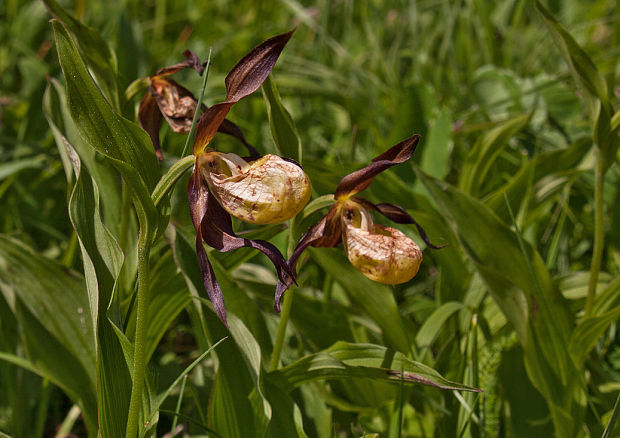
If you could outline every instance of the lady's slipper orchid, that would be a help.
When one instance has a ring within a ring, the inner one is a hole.
[[[138,119],[142,128],[149,134],[159,161],[163,159],[159,138],[159,132],[163,115],[173,131],[177,133],[186,133],[190,131],[197,105],[197,101],[191,92],[170,78],[171,75],[186,68],[192,68],[200,75],[204,73],[205,65],[201,64],[198,57],[191,50],[187,50],[182,54],[186,57],[185,61],[161,69],[148,78],[149,84],[148,90],[141,101],[138,113]],[[239,127],[228,120],[224,120],[218,128],[218,131],[235,137],[245,145],[252,157],[259,157],[258,153],[245,139]],[[203,103],[201,110],[205,112],[207,108]]]
[[[422,238],[429,247],[437,249],[443,247],[433,245],[428,239],[424,231],[414,219],[400,207],[387,203],[375,204],[354,195],[367,188],[374,177],[391,166],[407,161],[412,156],[419,140],[419,135],[414,135],[389,149],[372,160],[371,164],[344,177],[338,185],[334,195],[335,203],[319,222],[311,227],[300,240],[288,262],[291,271],[295,271],[297,262],[301,254],[308,246],[321,247],[336,247],[342,242],[349,260],[357,270],[372,280],[387,284],[400,284],[408,281],[416,275],[422,261],[422,252],[416,243],[401,232],[393,228],[374,223],[370,213],[373,209],[394,222],[404,224],[415,224]],[[293,281],[293,277],[285,277],[284,281],[280,280],[277,286],[275,300],[275,308],[279,313],[281,297]]]
[[[296,162],[273,155],[268,155],[259,158],[253,157],[247,159],[230,153],[223,153],[206,148],[220,127],[233,104],[256,91],[268,76],[285,45],[292,35],[292,31],[266,40],[250,52],[230,71],[225,80],[227,94],[224,102],[214,105],[206,110],[198,122],[193,152],[196,158],[194,169],[189,182],[188,193],[192,221],[196,232],[196,248],[205,288],[220,319],[226,324],[226,316],[223,296],[205,252],[203,242],[221,252],[225,252],[242,247],[256,248],[268,256],[275,266],[280,281],[294,281],[295,274],[276,247],[266,241],[245,239],[235,235],[232,226],[231,215],[249,223],[266,224],[285,221],[297,214],[310,199],[311,187],[308,177]]]

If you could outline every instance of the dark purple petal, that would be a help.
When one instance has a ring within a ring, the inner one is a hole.
[[[196,231],[196,250],[202,276],[204,286],[217,314],[222,322],[228,327],[224,299],[221,289],[216,279],[202,242],[202,237],[201,228],[207,212],[208,198],[209,193],[205,183],[201,179],[199,171],[195,168],[190,178],[188,186],[188,195],[192,222]]]
[[[265,41],[256,47],[239,61],[228,74],[225,80],[227,93],[226,98],[226,102],[236,102],[256,91],[271,72],[279,56],[295,30],[295,28],[289,32],[275,36]]]
[[[159,140],[159,131],[161,124],[162,115],[159,109],[156,101],[148,91],[147,91],[140,104],[138,115],[138,119],[141,127],[149,134],[158,160],[162,162],[163,156]]]
[[[194,155],[198,155],[199,153],[203,152],[220,127],[234,102],[232,103],[224,102],[212,106],[205,111],[202,115],[196,127],[196,137],[194,142],[193,151]]]
[[[190,50],[186,50],[183,54],[186,58],[186,60],[182,62],[169,66],[163,68],[157,71],[152,77],[159,76],[167,76],[175,73],[183,69],[188,68],[192,68],[196,70],[201,76],[205,67],[200,62],[196,54]]]
[[[416,134],[392,147],[382,154],[374,158],[371,164],[344,177],[339,183],[334,196],[337,200],[351,196],[367,188],[372,181],[374,177],[383,171],[397,164],[405,162],[412,156],[419,141],[420,136]]]
[[[201,225],[201,231],[202,237],[207,245],[221,252],[226,252],[244,247],[248,247],[257,249],[265,254],[272,262],[276,269],[278,278],[283,280],[285,276],[295,278],[295,274],[289,267],[281,253],[275,246],[268,242],[263,240],[252,240],[240,237],[234,233],[230,216],[219,204],[211,194],[207,192],[207,207],[205,216]]]
[[[222,123],[220,127],[218,128],[218,132],[226,134],[232,136],[236,138],[244,144],[249,153],[249,157],[252,161],[257,159],[261,156],[256,149],[247,142],[240,128],[235,124],[229,120],[225,119]]]
[[[366,207],[377,211],[394,222],[401,224],[411,224],[415,225],[424,242],[431,248],[436,249],[440,249],[448,245],[446,244],[438,246],[431,243],[422,227],[402,208],[396,205],[386,203],[374,204],[364,199],[359,198],[355,198],[355,201],[358,202]]]
[[[305,249],[311,245],[317,247],[334,247],[340,245],[342,232],[337,208],[335,205],[318,223],[310,227],[299,241],[293,253],[287,263],[291,272],[296,272],[296,266],[299,258]],[[286,276],[279,280],[276,288],[274,308],[276,312],[281,312],[281,298],[285,291],[292,285],[293,281],[291,277]]]
[[[251,94],[259,88],[270,73],[284,47],[294,31],[279,35],[269,39],[258,46],[240,60],[228,74],[225,81],[227,93],[225,102],[220,103],[209,108],[201,117],[197,125],[195,142],[193,148],[194,155],[203,152],[223,122],[232,105]]]
[[[205,250],[202,241],[200,234],[196,234],[196,247],[197,255],[201,271],[203,283],[208,296],[218,316],[224,325],[228,327],[226,316],[226,310],[222,291],[220,286],[216,279],[211,265],[209,261]]]

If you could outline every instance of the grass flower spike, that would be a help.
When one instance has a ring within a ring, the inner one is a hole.
[[[232,105],[257,90],[268,76],[285,45],[292,35],[292,31],[274,37],[257,46],[234,67],[226,77],[226,100],[207,109],[198,122],[193,152],[196,158],[194,169],[188,187],[188,194],[192,221],[196,232],[196,249],[205,288],[220,319],[226,324],[226,314],[222,292],[216,280],[203,245],[203,241],[216,250],[224,252],[243,247],[256,248],[268,256],[275,266],[280,281],[294,281],[295,275],[277,248],[268,242],[260,240],[251,240],[239,237],[233,231],[231,216],[252,224],[267,224],[285,221],[296,215],[307,203],[311,194],[310,182],[300,165],[291,160],[272,155],[246,158],[230,153],[222,153],[207,147],[223,122]]]
[[[369,186],[375,176],[392,166],[405,162],[412,156],[419,141],[419,135],[414,135],[389,149],[373,159],[369,165],[344,177],[338,185],[334,195],[335,203],[319,222],[311,227],[300,240],[289,260],[290,270],[295,270],[299,256],[308,246],[321,247],[336,247],[342,242],[349,260],[355,268],[367,277],[375,281],[387,284],[399,284],[408,281],[416,275],[422,260],[422,253],[417,244],[401,232],[393,228],[374,223],[370,212],[375,210],[396,223],[405,224],[415,224],[422,238],[429,247],[437,249],[442,248],[432,244],[419,224],[400,207],[388,203],[374,204],[355,195]],[[280,302],[283,294],[293,282],[293,277],[288,277],[283,281],[279,281],[276,289],[275,306],[276,311],[280,311]]]

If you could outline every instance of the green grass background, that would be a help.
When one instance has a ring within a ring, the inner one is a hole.
[[[298,27],[271,75],[302,143],[304,168],[313,182],[313,197],[333,193],[340,178],[415,132],[423,136],[412,161],[381,174],[363,194],[369,201],[398,203],[422,224],[433,243],[450,245],[442,250],[425,249],[421,272],[407,284],[389,287],[370,282],[349,265],[342,249],[311,249],[300,270],[279,372],[268,371],[280,315],[272,312],[275,277],[265,257],[249,250],[223,254],[210,253],[231,314],[231,332],[226,331],[202,300],[185,191],[187,176],[178,183],[167,210],[177,234],[156,239],[151,252],[151,301],[148,337],[149,371],[146,412],[187,366],[222,336],[229,335],[164,401],[147,434],[169,434],[176,411],[183,436],[261,436],[358,437],[376,432],[382,437],[470,437],[602,436],[620,389],[620,339],[617,334],[620,300],[620,194],[615,151],[612,147],[602,179],[602,229],[595,221],[596,166],[605,143],[597,134],[607,127],[611,144],[617,141],[616,125],[595,112],[597,107],[617,109],[620,38],[619,3],[609,0],[544,2],[584,53],[557,37],[533,2],[521,0],[318,1],[60,1],[67,12],[92,29],[110,48],[89,45],[86,37],[73,34],[93,77],[114,109],[133,122],[141,93],[126,100],[125,91],[133,81],[182,60],[182,51],[190,48],[203,60],[213,50],[205,101],[209,105],[224,100],[224,76],[244,54],[266,38]],[[105,338],[119,342],[115,354],[124,368],[122,338],[131,345],[136,323],[131,301],[136,285],[138,223],[116,172],[79,134],[66,103],[66,80],[59,65],[49,12],[40,1],[0,0],[0,360],[0,431],[12,437],[56,436],[60,424],[77,436],[96,436],[97,406],[123,395],[131,378],[125,369],[106,368],[108,396],[102,393],[95,363]],[[447,379],[485,390],[479,395],[382,380],[355,367],[378,367],[369,358],[383,348],[414,361],[430,366]],[[261,153],[276,153],[265,102],[259,91],[233,107],[229,117]],[[297,218],[289,233],[276,226],[252,232],[272,240],[284,251],[325,210]],[[107,316],[124,329],[124,337],[86,322],[94,308],[86,288],[96,278]],[[75,228],[94,224],[92,256],[107,238],[111,249],[92,263],[98,277],[86,270]],[[591,313],[584,314],[596,234],[604,236],[601,267]],[[163,126],[161,133],[166,169],[179,159],[186,138]],[[75,179],[60,134],[74,145],[87,172]],[[188,70],[174,77],[197,95],[201,78]],[[352,346],[367,346],[362,361],[349,363],[343,358]],[[217,136],[215,148],[242,153],[235,140]],[[414,226],[397,227],[422,245]],[[117,427],[124,432],[123,403],[118,403]],[[604,97],[587,84],[605,82]],[[92,202],[90,220],[78,210]],[[338,375],[335,360],[344,365],[344,375]],[[100,202],[101,218],[91,213]]]

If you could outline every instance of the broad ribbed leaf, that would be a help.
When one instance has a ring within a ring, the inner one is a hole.
[[[535,5],[542,15],[545,23],[561,53],[570,66],[573,76],[586,92],[599,99],[604,102],[608,100],[606,83],[603,77],[599,72],[590,58],[563,26],[556,19],[549,10],[544,7],[538,0],[536,0]]]
[[[596,344],[601,336],[608,330],[611,324],[617,321],[620,316],[620,306],[617,306],[612,309],[602,314],[591,317],[580,322],[573,332],[570,343],[570,352],[578,367],[581,367]]]
[[[155,231],[156,212],[151,200],[150,195],[159,178],[158,164],[147,134],[135,124],[116,113],[104,98],[88,73],[73,41],[62,24],[54,20],[53,24],[60,63],[67,81],[67,94],[71,115],[82,137],[95,149],[110,159],[113,164],[121,174],[131,192],[142,223],[151,222],[151,232]]]
[[[106,91],[109,98],[119,104],[118,99],[123,97],[118,89],[117,76],[117,62],[115,54],[97,31],[81,23],[75,18],[68,13],[54,0],[43,0],[43,3],[53,16],[62,22],[77,39],[82,55],[86,57],[90,66],[97,76],[101,85]]]
[[[59,265],[39,255],[22,243],[5,236],[0,236],[0,289],[8,303],[12,303],[12,309],[21,326],[28,359],[32,365],[32,370],[49,379],[65,390],[72,399],[82,407],[88,428],[94,434],[96,430],[97,409],[95,387],[95,356],[94,327],[89,314],[89,306],[83,278]]]
[[[282,103],[280,96],[274,81],[268,76],[262,87],[263,95],[267,108],[271,131],[276,146],[277,154],[289,158],[301,163],[302,161],[302,145],[293,120],[291,116]]]
[[[446,302],[439,307],[426,319],[416,335],[416,342],[419,347],[426,347],[430,346],[443,327],[444,323],[455,313],[463,308],[463,304],[456,302]]]
[[[265,426],[265,416],[269,409],[261,388],[261,377],[257,374],[259,361],[264,363],[263,355],[272,352],[271,340],[261,311],[245,292],[234,283],[220,265],[217,256],[222,255],[212,251],[210,255],[214,271],[218,278],[227,303],[228,313],[231,317],[230,333],[236,342],[222,344],[216,351],[219,362],[219,367],[211,395],[208,409],[209,415],[209,427],[224,437],[238,437],[257,436],[256,432]],[[189,236],[183,237],[179,229],[175,244],[175,260],[194,290],[201,295],[201,302],[207,302],[195,253],[188,242],[194,240]],[[221,335],[229,334],[211,310],[204,313],[209,333],[216,339]],[[257,357],[256,342],[260,347],[260,355]],[[251,333],[252,339],[244,337],[246,333]]]
[[[306,356],[279,370],[270,373],[269,377],[276,384],[290,391],[302,384],[316,380],[331,379],[365,378],[385,382],[411,384],[422,384],[436,387],[441,389],[475,391],[479,392],[480,390],[449,381],[441,376],[438,372],[427,366],[408,359],[405,355],[382,346],[370,344],[357,344],[342,342],[338,342],[331,347],[321,352]]]
[[[97,376],[97,404],[99,411],[99,422],[100,432],[104,435],[122,436],[124,432],[131,388],[129,373],[120,342],[114,330],[113,324],[120,324],[120,313],[118,308],[111,305],[123,261],[123,254],[116,241],[101,220],[99,206],[99,195],[97,187],[80,161],[74,150],[67,144],[68,155],[74,167],[76,182],[69,203],[69,216],[79,238],[90,305],[90,316],[96,326],[97,352],[96,372]]]
[[[83,140],[71,116],[67,103],[67,97],[63,86],[56,79],[50,79],[43,101],[43,111],[53,132],[58,150],[63,160],[63,164],[68,181],[73,181],[73,166],[67,154],[66,140],[76,150],[82,163],[86,168],[100,190],[106,193],[104,201],[105,205],[102,220],[112,232],[118,234],[121,214],[121,192],[117,172],[106,162],[96,158],[97,152]]]
[[[569,148],[545,151],[539,153],[530,160],[503,186],[491,193],[489,197],[485,199],[485,204],[505,221],[509,221],[510,218],[505,199],[506,196],[513,211],[518,211],[521,203],[527,194],[530,184],[536,185],[542,179],[557,173],[559,179],[563,176],[563,172],[574,169],[591,148],[591,140],[584,138],[573,143]]]
[[[562,55],[569,65],[574,79],[579,85],[582,91],[582,95],[588,107],[593,125],[593,137],[595,145],[601,149],[604,166],[607,170],[615,161],[619,140],[611,123],[614,112],[614,108],[609,100],[607,86],[604,78],[588,55],[562,25],[558,21],[549,10],[536,0],[535,4],[542,16],[546,25]]]
[[[348,260],[343,254],[341,249],[317,248],[319,249],[309,248],[312,259],[341,284],[358,307],[364,310],[369,317],[380,327],[387,346],[397,351],[408,353],[410,349],[409,342],[398,308],[390,287],[370,280],[355,270]]]
[[[482,194],[484,191],[484,183],[487,176],[496,159],[507,144],[508,140],[518,132],[525,128],[529,122],[531,114],[524,114],[503,122],[494,128],[482,135],[470,151],[461,169],[459,181],[459,188],[465,192],[474,195]]]
[[[230,315],[229,322],[229,327],[231,334],[241,353],[242,353],[255,386],[250,398],[254,411],[254,415],[256,436],[262,436],[265,432],[272,417],[272,407],[265,395],[265,391],[263,381],[261,347],[248,329],[239,318],[234,315]],[[282,413],[278,412],[279,416]]]
[[[528,374],[533,383],[546,399],[549,405],[556,428],[570,435],[574,432],[578,419],[583,415],[575,366],[567,351],[570,337],[570,321],[566,302],[557,291],[539,254],[530,245],[525,244],[526,255],[521,251],[518,236],[481,202],[461,192],[449,185],[428,176],[416,169],[417,174],[451,224],[458,236],[465,251],[485,281],[491,294],[508,319],[513,325],[524,347]],[[533,274],[527,266],[532,266]]]

